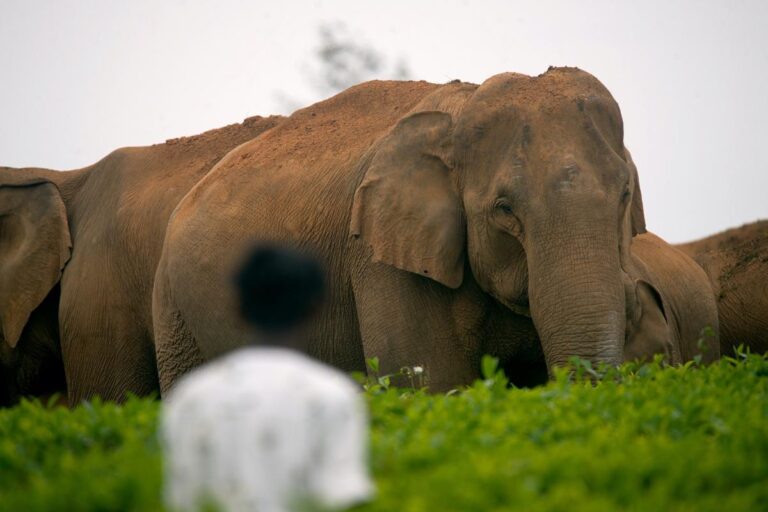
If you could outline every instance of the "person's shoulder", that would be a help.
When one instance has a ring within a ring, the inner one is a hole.
[[[251,357],[260,365],[259,370],[263,384],[274,390],[284,389],[298,400],[304,400],[312,402],[341,403],[358,400],[361,389],[350,377],[340,370],[293,349],[277,348],[258,348],[251,352]]]
[[[259,364],[264,371],[272,375],[280,375],[283,382],[301,385],[303,388],[321,390],[327,393],[331,392],[344,393],[358,393],[360,389],[351,378],[341,371],[333,367],[296,350],[284,348],[257,348],[249,353],[255,364]]]
[[[343,372],[297,351],[289,349],[265,347],[248,347],[236,351],[197,369],[180,379],[168,395],[168,402],[180,405],[189,401],[198,402],[204,397],[215,397],[216,402],[220,404],[241,395],[256,396],[287,393],[297,399],[302,396],[311,401],[340,402],[354,399],[361,391],[359,386]]]
[[[241,349],[228,354],[224,355],[197,368],[180,378],[168,394],[166,401],[172,403],[178,403],[183,402],[188,398],[196,400],[212,394],[220,396],[225,395],[232,385],[232,381],[238,379],[238,374],[242,372],[243,362],[247,365],[249,360],[248,349]]]
[[[313,390],[330,398],[334,397],[345,398],[353,396],[358,396],[361,392],[360,386],[353,381],[347,374],[336,368],[324,363],[306,356],[301,356],[304,358],[305,378]]]

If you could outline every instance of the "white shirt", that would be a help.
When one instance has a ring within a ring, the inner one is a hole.
[[[204,366],[181,379],[163,403],[161,433],[165,451],[165,500],[172,508],[189,511],[211,502],[228,511],[284,512],[293,510],[297,503],[313,503],[330,508],[346,507],[368,499],[373,491],[367,467],[368,441],[367,410],[359,389],[348,377],[339,371],[289,349],[248,347],[234,352]]]

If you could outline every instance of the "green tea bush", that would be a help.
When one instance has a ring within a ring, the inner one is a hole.
[[[442,396],[390,387],[388,379],[374,378],[366,387],[372,413],[372,466],[378,488],[378,498],[359,509],[365,511],[637,510],[641,511],[768,510],[768,356],[743,355],[702,368],[693,364],[668,369],[658,362],[644,366],[626,365],[618,370],[592,367],[577,360],[575,373],[561,372],[549,385],[531,390],[509,389],[489,358],[483,362],[486,378],[465,389]],[[133,398],[123,405],[95,402],[69,410],[28,401],[0,413],[0,510],[161,510],[161,459],[155,433],[159,402]]]
[[[48,408],[37,402],[24,401],[13,409],[0,411],[0,511],[57,511],[160,510],[161,463],[156,435],[158,404],[154,401],[133,398],[121,406],[97,401],[85,404],[71,410],[62,407]]]

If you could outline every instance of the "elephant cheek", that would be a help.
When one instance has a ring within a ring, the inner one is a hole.
[[[478,284],[483,290],[501,303],[514,310],[523,307],[527,312],[528,302],[528,268],[525,251],[520,243],[504,233],[495,237],[486,237],[481,244],[474,244],[475,251],[470,244],[469,259],[473,274]]]

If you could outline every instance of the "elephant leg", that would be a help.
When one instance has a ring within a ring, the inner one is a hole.
[[[398,374],[401,368],[419,366],[425,370],[426,383],[432,391],[443,391],[469,383],[479,376],[480,341],[475,332],[458,332],[454,309],[456,292],[431,280],[381,264],[369,263],[352,277],[352,281],[365,358],[378,357],[380,362],[380,374]],[[398,379],[397,384],[408,384],[402,379]]]
[[[158,391],[157,378],[151,340],[148,332],[137,327],[125,328],[135,318],[130,315],[105,318],[102,312],[82,312],[80,307],[65,313],[65,318],[62,322],[62,350],[70,405],[75,405],[81,401],[98,396],[105,400],[123,401],[129,392],[141,397]]]
[[[157,274],[153,294],[153,302],[152,306],[155,348],[160,389],[161,395],[165,394],[180,377],[204,362],[204,358],[199,348],[197,341],[190,330],[181,312],[173,299],[167,276],[165,264],[162,260]]]
[[[123,401],[128,393],[144,396],[158,391],[157,373],[151,332],[144,316],[129,299],[135,295],[118,283],[102,276],[98,279],[86,277],[79,282],[70,275],[64,277],[59,314],[62,356],[66,377],[69,402],[74,405],[83,400],[98,396],[105,400]]]

